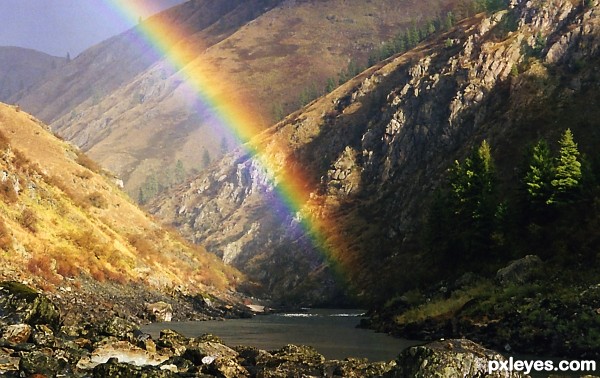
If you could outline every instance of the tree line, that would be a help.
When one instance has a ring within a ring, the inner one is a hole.
[[[595,257],[596,250],[589,236],[597,234],[594,226],[600,222],[600,182],[594,174],[593,163],[583,159],[570,129],[566,129],[558,141],[554,155],[548,141],[541,139],[529,149],[520,167],[514,167],[519,173],[519,184],[507,192],[500,189],[490,145],[485,140],[461,162],[455,161],[449,171],[447,180],[435,194],[427,217],[424,240],[430,257],[446,268],[454,269],[458,272],[471,270],[485,263],[501,263],[533,252],[544,258],[569,260],[574,257]]]

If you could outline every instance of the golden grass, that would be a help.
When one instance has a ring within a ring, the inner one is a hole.
[[[191,292],[205,292],[207,287],[230,288],[241,275],[235,269],[226,267],[218,259],[201,248],[184,243],[181,238],[164,229],[152,218],[138,208],[109,179],[98,174],[100,168],[70,145],[56,138],[42,128],[26,114],[0,104],[0,151],[5,158],[0,160],[0,169],[9,173],[9,177],[4,183],[0,182],[0,263],[7,268],[3,271],[15,271],[34,279],[40,288],[51,289],[55,286],[68,284],[77,287],[84,277],[123,284],[131,282],[144,282],[158,285],[163,289],[182,287]],[[22,190],[17,194],[11,186],[17,180]]]

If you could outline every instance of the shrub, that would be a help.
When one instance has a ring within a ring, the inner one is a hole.
[[[101,193],[97,192],[94,192],[85,197],[85,201],[91,205],[97,208],[104,209],[108,208],[108,202]]]
[[[59,253],[56,258],[56,270],[59,275],[66,277],[72,278],[77,276],[80,274],[80,270],[72,258],[63,253]]]
[[[99,173],[101,172],[101,166],[96,162],[80,151],[78,150],[76,151],[77,157],[75,161],[82,166],[92,171],[92,172]]]
[[[20,224],[26,229],[33,233],[36,233],[38,229],[37,230],[37,225],[39,220],[38,217],[34,211],[29,208],[25,208],[22,213],[19,220]]]
[[[10,231],[6,225],[4,221],[5,220],[0,219],[0,249],[7,251],[12,247],[12,237]]]
[[[7,179],[4,181],[0,182],[0,197],[5,201],[3,202],[10,203],[8,204],[14,203],[18,200],[18,196],[12,184],[11,180]]]

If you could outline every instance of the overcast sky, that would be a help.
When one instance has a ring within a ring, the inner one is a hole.
[[[0,46],[14,46],[30,48],[53,55],[64,57],[68,53],[73,58],[89,47],[124,31],[132,27],[135,22],[127,19],[108,4],[120,1],[143,3],[144,14],[138,16],[145,17],[186,0],[0,0]]]

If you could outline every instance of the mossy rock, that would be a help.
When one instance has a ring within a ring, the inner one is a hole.
[[[18,282],[10,281],[0,283],[0,317],[5,321],[11,324],[24,323],[32,325],[43,324],[47,325],[56,331],[61,324],[61,315],[56,305],[47,297],[28,286]]]
[[[488,361],[505,361],[504,357],[496,352],[485,348],[478,344],[466,339],[454,339],[452,340],[438,341],[425,345],[408,348],[401,353],[397,361],[397,367],[384,376],[388,378],[422,378],[435,377],[442,378],[465,377],[499,377],[510,378],[523,377],[523,375],[517,372],[500,371],[492,373],[488,372]]]

